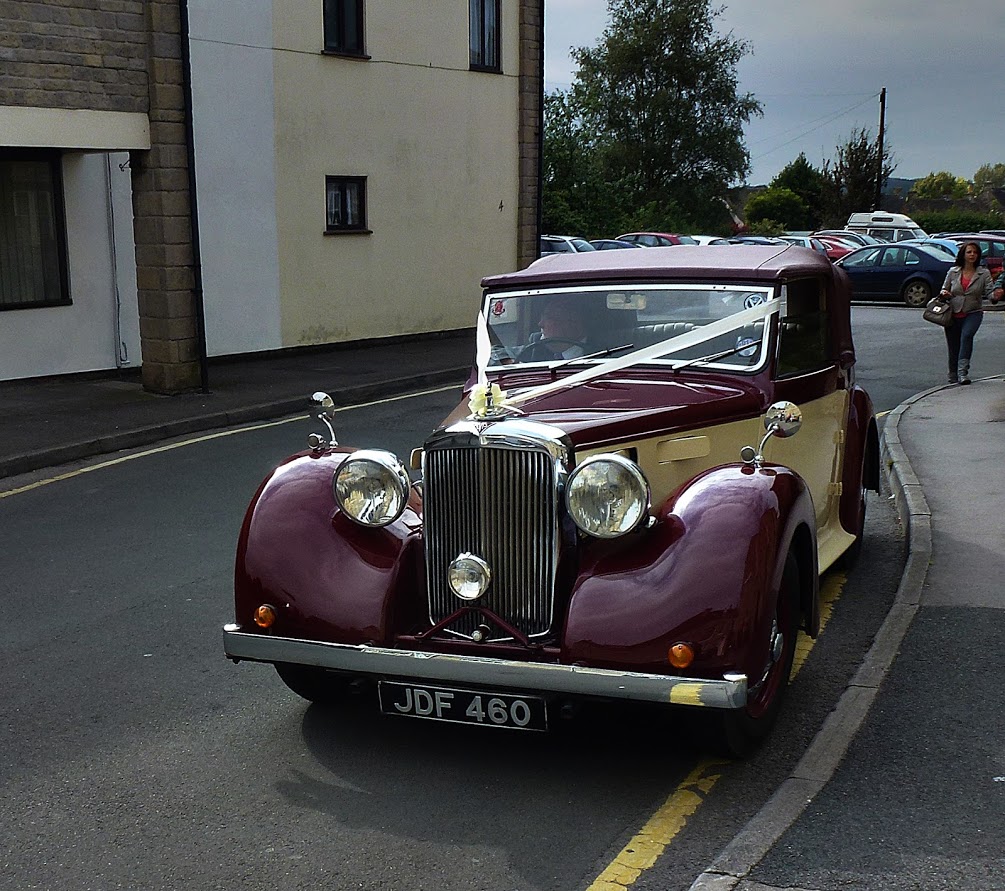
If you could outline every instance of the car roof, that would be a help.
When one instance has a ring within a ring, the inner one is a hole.
[[[730,279],[740,281],[774,282],[797,276],[833,274],[830,261],[819,252],[784,243],[780,245],[724,245],[711,252],[702,246],[681,245],[670,248],[651,248],[644,251],[602,251],[573,255],[554,255],[543,258],[516,272],[485,277],[481,283],[485,288],[522,287],[587,282],[665,280],[715,280]]]

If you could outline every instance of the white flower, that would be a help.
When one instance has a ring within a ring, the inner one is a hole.
[[[497,413],[507,407],[506,398],[506,392],[501,389],[498,384],[494,383],[490,385],[479,383],[473,387],[469,400],[469,409],[473,417],[486,417]]]

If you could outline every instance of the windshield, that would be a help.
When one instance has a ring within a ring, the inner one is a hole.
[[[491,352],[487,367],[598,363],[646,349],[639,362],[673,367],[703,359],[695,367],[750,371],[763,367],[767,357],[767,338],[763,336],[765,314],[746,312],[766,304],[775,297],[772,288],[764,286],[695,284],[663,285],[599,286],[493,293],[487,295],[484,309]]]

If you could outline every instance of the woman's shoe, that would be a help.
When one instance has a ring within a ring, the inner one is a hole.
[[[957,374],[953,373],[949,373],[947,379],[947,383],[952,384],[960,383]]]
[[[967,385],[971,384],[971,380],[968,375],[963,375],[958,382],[962,385]]]

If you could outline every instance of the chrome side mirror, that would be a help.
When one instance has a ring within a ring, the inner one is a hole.
[[[802,424],[802,413],[798,406],[791,402],[785,401],[773,403],[768,409],[764,418],[765,434],[756,450],[751,446],[746,446],[742,448],[740,453],[741,459],[745,464],[761,467],[764,461],[763,451],[766,444],[771,437],[788,438],[795,435],[800,429]]]
[[[338,446],[333,426],[335,414],[335,407],[334,400],[326,393],[319,391],[310,396],[312,409],[316,412],[315,417],[325,425],[328,435],[328,440],[316,433],[311,433],[308,438],[309,448],[313,451],[320,451],[326,448]]]

